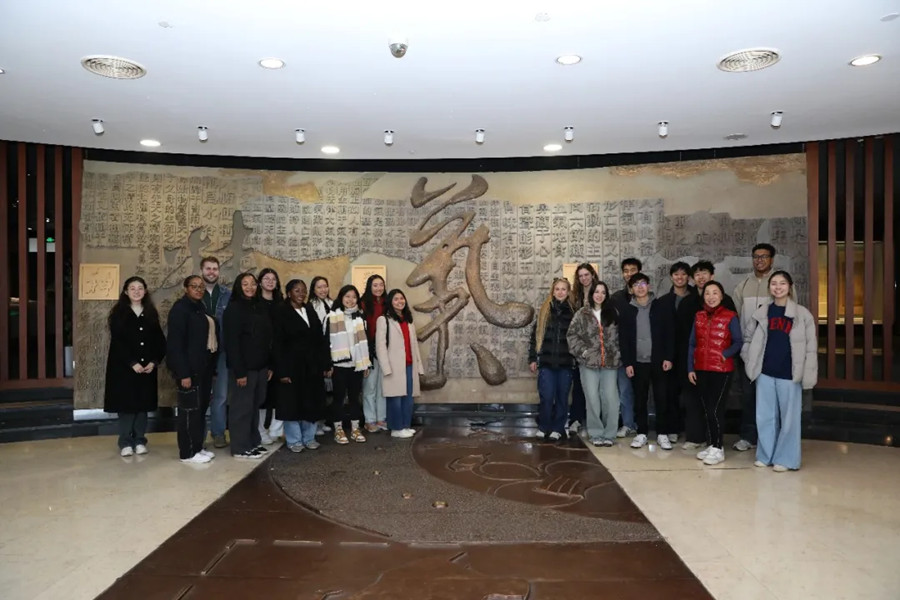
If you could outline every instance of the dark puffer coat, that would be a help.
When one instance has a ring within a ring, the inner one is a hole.
[[[568,329],[574,314],[568,302],[560,302],[553,298],[551,302],[549,315],[543,336],[540,352],[536,350],[537,320],[533,326],[529,346],[529,363],[537,362],[539,368],[574,368],[575,361],[569,350],[567,338]]]

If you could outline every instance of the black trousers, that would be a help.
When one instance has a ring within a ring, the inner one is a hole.
[[[684,405],[684,414],[685,436],[686,440],[693,443],[702,444],[707,441],[707,431],[706,414],[702,404],[698,390],[698,386],[691,383],[687,377],[686,371],[676,376],[681,380],[682,396],[682,401]]]
[[[649,397],[651,386],[656,409],[656,431],[658,435],[673,433],[677,433],[677,422],[671,423],[669,400],[667,389],[670,372],[663,371],[662,365],[652,365],[648,363],[634,363],[634,375],[631,380],[634,392],[634,399],[635,419],[638,433],[647,435],[649,430],[648,417],[648,407]]]
[[[696,371],[697,379],[697,392],[704,411],[706,424],[706,442],[717,448],[723,448],[723,437],[724,417],[730,384],[732,379],[732,373],[725,373],[706,371]]]
[[[354,369],[335,366],[332,373],[333,391],[333,398],[329,410],[329,422],[339,422],[344,423],[354,420],[360,421],[363,417],[363,412],[361,404],[361,396],[363,380],[363,373]]]
[[[586,426],[586,399],[581,380],[579,366],[573,374],[572,401],[569,411],[568,420],[570,424],[577,421],[583,426]]]
[[[260,445],[261,441],[259,430],[259,409],[265,402],[268,385],[268,368],[259,370],[248,370],[247,375],[247,384],[243,387],[237,386],[234,376],[229,372],[231,390],[230,401],[230,418],[229,429],[231,436],[231,451],[234,456],[253,449]]]
[[[205,436],[206,413],[210,402],[210,387],[212,372],[210,372],[191,376],[192,384],[198,385],[199,407],[195,409],[188,409],[178,408],[176,421],[177,441],[179,449],[179,458],[184,459],[191,458],[202,449]],[[177,380],[175,385],[180,385]]]

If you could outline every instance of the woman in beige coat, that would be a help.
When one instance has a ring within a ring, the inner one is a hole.
[[[413,397],[420,395],[419,375],[424,374],[414,328],[412,324],[413,318],[402,290],[394,289],[389,292],[386,299],[385,314],[377,318],[375,346],[377,358],[383,373],[383,393],[386,399],[387,424],[393,438],[411,438],[416,432],[411,427],[413,408]]]

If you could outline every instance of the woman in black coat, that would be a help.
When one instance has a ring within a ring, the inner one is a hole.
[[[178,392],[177,417],[177,438],[181,462],[199,464],[209,462],[215,455],[203,448],[205,420],[206,411],[209,407],[213,364],[212,359],[217,349],[216,323],[207,315],[203,300],[205,289],[204,281],[200,276],[192,275],[184,280],[185,295],[173,304],[168,317],[168,353],[167,364],[174,377]]]
[[[148,453],[146,431],[149,411],[156,410],[158,402],[157,368],[166,354],[166,341],[160,325],[158,313],[147,290],[146,281],[134,275],[126,280],[118,301],[111,310],[108,318],[110,342],[106,373],[104,412],[118,413],[118,446],[122,457]]]
[[[226,360],[229,371],[231,394],[229,402],[229,426],[232,456],[244,459],[259,459],[267,450],[261,443],[259,428],[259,409],[265,401],[268,382],[273,375],[270,369],[273,329],[269,309],[260,301],[257,294],[258,284],[254,275],[245,272],[238,276],[233,287],[232,295],[223,315],[223,325],[226,350]]]
[[[292,452],[301,452],[304,448],[312,450],[319,448],[319,443],[315,441],[316,421],[325,417],[325,388],[324,379],[330,372],[331,366],[329,345],[326,340],[321,322],[315,311],[305,303],[308,289],[302,280],[292,280],[286,285],[287,298],[285,302],[277,306],[274,313],[275,340],[273,353],[279,390],[276,399],[276,417],[284,422],[284,430],[286,443]]]

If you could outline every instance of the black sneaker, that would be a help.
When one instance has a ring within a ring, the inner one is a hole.
[[[236,454],[231,455],[237,459],[241,459],[258,460],[262,458],[263,454],[262,453],[258,453],[254,450],[249,450],[242,453]]]
[[[264,454],[268,452],[268,449],[261,445],[253,449],[253,453],[254,452],[261,454]]]

